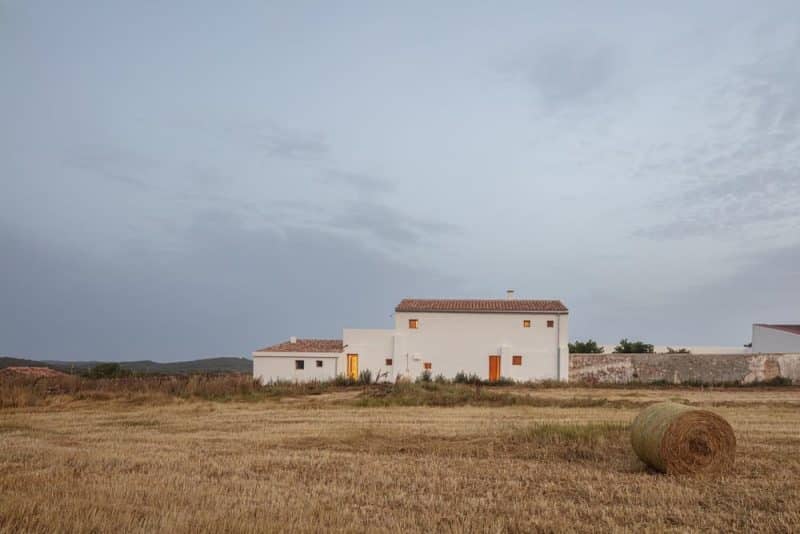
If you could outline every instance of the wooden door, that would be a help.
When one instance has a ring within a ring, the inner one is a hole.
[[[495,381],[499,380],[500,376],[501,365],[501,357],[498,355],[489,355],[489,381]]]
[[[359,374],[358,367],[358,354],[347,354],[347,378],[357,379]]]

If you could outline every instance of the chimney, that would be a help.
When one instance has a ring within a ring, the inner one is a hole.
[[[291,336],[289,341],[293,344],[297,342],[297,337],[293,336]]]
[[[509,300],[514,300],[514,295],[515,291],[512,289],[508,289],[507,291],[506,289],[506,299]]]

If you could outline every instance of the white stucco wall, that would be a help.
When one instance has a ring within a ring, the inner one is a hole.
[[[422,372],[425,361],[432,364],[431,372],[434,376],[440,373],[451,379],[459,370],[485,378],[489,378],[489,355],[501,355],[501,376],[519,380],[568,379],[568,314],[480,313],[416,313],[400,312],[395,314],[395,323],[397,339],[395,350],[396,372],[407,372],[413,378]],[[522,355],[522,366],[512,366],[512,355]],[[409,319],[418,319],[418,328],[410,330],[408,326]],[[522,326],[525,319],[532,321],[530,329]],[[548,319],[555,323],[551,328],[547,327]]]
[[[396,363],[393,357],[394,351],[394,341],[395,331],[391,329],[344,329],[342,338],[344,347],[340,368],[346,372],[346,354],[358,354],[359,372],[368,369],[372,372],[373,380],[377,378],[378,373],[388,373],[386,379],[393,381],[395,377],[395,371]],[[393,358],[393,365],[390,367],[386,365],[386,358]]]
[[[757,325],[753,325],[752,340],[752,353],[796,353],[800,352],[800,335],[771,328]]]
[[[296,381],[328,380],[334,378],[337,374],[345,372],[343,368],[338,365],[342,355],[336,353],[292,352],[253,352],[253,375],[254,379],[267,383],[281,380]],[[295,369],[295,360],[304,360],[304,370]],[[315,366],[318,360],[322,361],[323,367]]]

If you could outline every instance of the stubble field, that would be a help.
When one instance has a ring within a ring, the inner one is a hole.
[[[38,406],[0,409],[0,531],[21,532],[373,531],[514,532],[547,531],[748,531],[797,532],[800,528],[800,391],[794,388],[756,389],[607,389],[595,388],[506,388],[504,395],[522,395],[526,402],[506,405],[410,406],[376,405],[363,401],[363,390],[245,402],[170,398],[69,399]],[[734,472],[715,478],[679,478],[649,472],[630,449],[627,427],[640,408],[654,400],[676,399],[716,410],[733,424],[739,444]]]

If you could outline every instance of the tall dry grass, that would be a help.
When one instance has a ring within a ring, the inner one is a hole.
[[[264,389],[248,375],[231,374],[223,375],[198,375],[184,376],[148,376],[96,379],[70,375],[58,377],[45,377],[9,376],[0,378],[0,408],[35,406],[43,405],[55,399],[86,400],[109,400],[117,398],[136,398],[154,400],[172,397],[185,398],[201,398],[215,400],[224,400],[233,398],[244,399],[257,396]]]
[[[339,403],[364,407],[417,406],[448,407],[469,405],[478,406],[588,407],[630,408],[640,406],[658,396],[691,393],[682,397],[669,397],[679,402],[696,403],[694,399],[716,388],[654,385],[640,388],[557,383],[533,383],[489,385],[479,382],[420,381],[415,383],[381,384],[366,384],[342,379],[302,383],[286,382],[261,383],[243,374],[196,374],[167,376],[149,375],[114,378],[91,378],[68,375],[57,377],[32,377],[21,375],[0,376],[0,409],[53,405],[79,401],[104,401],[121,400],[137,403],[163,403],[179,400],[195,399],[219,401],[255,401],[284,399],[288,397],[301,398],[349,393],[337,397]],[[732,388],[728,386],[720,389],[734,395],[742,389],[754,392],[796,392],[800,400],[800,386]],[[642,392],[653,398],[644,399]]]

